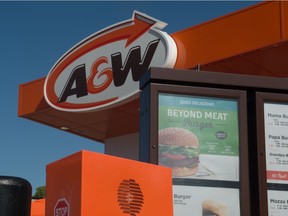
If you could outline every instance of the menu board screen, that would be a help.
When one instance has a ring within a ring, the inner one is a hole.
[[[264,103],[264,109],[265,141],[266,157],[266,161],[267,183],[275,183],[288,184],[288,173],[287,169],[288,163],[288,104]]]
[[[288,191],[281,191],[269,190],[267,191],[268,199],[268,206],[269,216],[287,216],[288,206],[288,198],[287,200],[288,195]]]
[[[239,138],[238,105],[238,100],[234,99],[210,97],[205,97],[161,93],[159,96],[159,113],[158,154],[158,164],[172,168],[173,178],[184,178],[239,181]]]
[[[239,197],[239,189],[227,188],[200,187],[186,186],[179,186],[177,185],[173,187],[174,191],[174,215],[189,216],[193,215],[196,216],[229,216],[227,215],[236,216],[240,216]]]

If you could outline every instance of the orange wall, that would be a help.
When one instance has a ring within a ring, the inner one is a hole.
[[[171,169],[163,167],[131,160],[85,151],[81,151],[48,165],[47,167],[46,194],[46,216],[54,216],[54,207],[59,199],[66,199],[70,207],[69,216],[87,216],[92,215],[123,216],[123,213],[119,206],[118,197],[118,190],[120,185],[123,180],[134,180],[138,183],[144,198],[141,210],[138,216],[149,216],[154,215],[169,216],[173,216],[172,195],[172,174]],[[132,194],[132,201],[137,196],[130,191],[126,195]]]

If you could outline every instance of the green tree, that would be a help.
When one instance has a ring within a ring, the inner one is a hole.
[[[41,187],[37,187],[36,190],[36,191],[32,197],[34,199],[40,199],[45,198],[46,194],[46,187],[44,186],[39,186]]]

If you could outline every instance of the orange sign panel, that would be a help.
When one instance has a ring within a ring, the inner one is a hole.
[[[46,192],[46,216],[91,216],[95,215],[116,216],[147,216],[160,215],[173,216],[172,185],[172,174],[169,168],[116,157],[102,154],[85,151],[81,151],[65,158],[47,165]]]

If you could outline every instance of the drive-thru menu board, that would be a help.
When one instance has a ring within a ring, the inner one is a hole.
[[[185,215],[202,216],[211,215],[216,216],[247,216],[251,215],[272,216],[288,216],[288,90],[287,79],[223,73],[211,72],[188,71],[172,69],[153,68],[141,81],[141,144],[141,160],[165,166],[172,168],[174,197],[174,216],[181,216]],[[214,213],[212,209],[219,209]]]
[[[288,104],[272,103],[264,103],[264,115],[265,137],[266,165],[266,171],[268,187],[267,195],[268,203],[268,208],[269,216],[287,216],[288,212],[288,187],[282,185],[288,185]],[[282,189],[278,189],[280,185]]]
[[[183,181],[188,180],[185,185],[174,185],[174,214],[177,216],[186,216],[190,215],[193,209],[193,215],[198,216],[214,215],[225,216],[227,215],[236,216],[240,215],[239,194],[238,181],[239,183],[239,142],[238,103],[237,99],[182,95],[176,94],[160,93],[158,101],[159,105],[158,116],[159,129],[158,140],[158,163],[172,168],[173,178]],[[206,182],[204,187],[193,185],[193,181],[189,183],[189,179],[200,180],[211,180]],[[224,181],[230,181],[235,183],[233,187],[225,186]],[[215,187],[216,180],[224,183]]]

